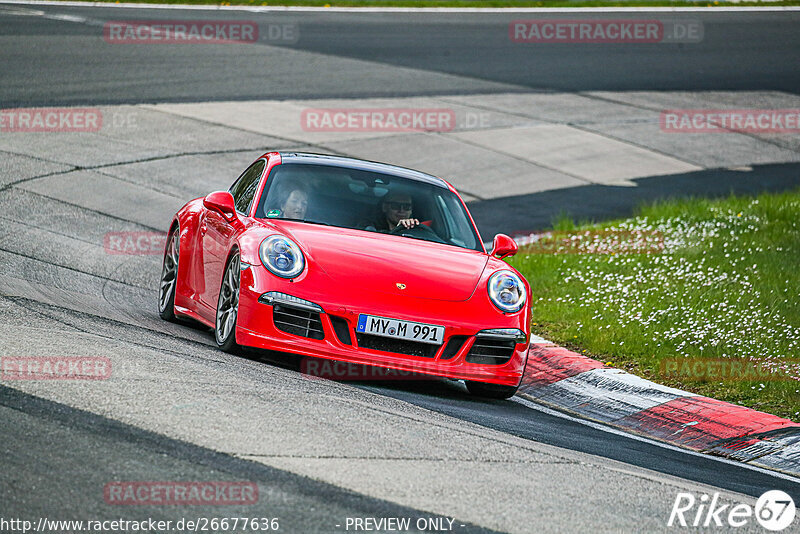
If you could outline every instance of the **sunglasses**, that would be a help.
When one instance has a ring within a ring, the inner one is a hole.
[[[397,211],[412,211],[412,203],[408,202],[401,202],[389,201],[385,204],[391,209]]]

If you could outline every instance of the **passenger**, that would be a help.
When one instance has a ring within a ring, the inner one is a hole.
[[[308,205],[308,200],[309,196],[307,191],[301,186],[297,185],[293,185],[284,188],[279,192],[278,199],[278,203],[280,211],[280,217],[291,219],[304,220]]]

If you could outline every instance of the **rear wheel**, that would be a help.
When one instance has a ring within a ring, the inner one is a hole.
[[[507,399],[515,395],[519,386],[509,386],[470,381],[465,381],[468,391],[472,394],[476,396],[493,399]]]
[[[174,307],[175,295],[177,285],[177,281],[179,257],[179,229],[176,227],[170,234],[165,251],[160,282],[158,306],[159,304],[159,314],[162,319],[169,321],[175,321]]]
[[[240,278],[240,256],[237,250],[228,262],[222,282],[218,301],[215,326],[215,338],[219,348],[227,352],[237,352],[239,348],[235,339],[236,321],[238,313]]]

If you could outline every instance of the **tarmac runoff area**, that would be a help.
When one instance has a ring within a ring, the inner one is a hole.
[[[800,109],[798,96],[774,92],[659,93],[513,94],[396,99],[234,102],[99,107],[103,127],[91,132],[3,132],[0,136],[0,213],[5,231],[0,234],[0,344],[3,356],[103,356],[111,361],[111,379],[88,382],[50,381],[4,381],[2,386],[230,456],[304,476],[399,505],[505,532],[558,531],[561,524],[573,530],[662,531],[678,491],[714,493],[716,488],[620,462],[528,440],[345,384],[307,380],[294,371],[220,353],[206,331],[160,321],[155,312],[155,295],[161,259],[161,247],[146,248],[138,254],[117,254],[106,245],[109,232],[163,232],[173,213],[189,199],[227,187],[251,161],[266,150],[297,150],[341,154],[395,163],[433,173],[450,180],[470,203],[486,241],[496,231],[532,230],[547,225],[541,214],[563,207],[581,213],[630,211],[635,200],[665,192],[709,194],[788,188],[799,184],[800,136],[750,133],[680,134],[662,132],[658,118],[664,109]],[[304,109],[451,109],[455,127],[431,132],[329,132],[303,128]],[[21,498],[34,482],[26,480],[5,505],[24,508]],[[751,496],[721,490],[722,502],[754,502]],[[758,531],[755,523],[735,531]],[[520,507],[520,494],[531,502]]]

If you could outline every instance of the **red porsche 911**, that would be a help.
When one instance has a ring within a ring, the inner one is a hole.
[[[162,318],[190,317],[214,329],[217,346],[229,352],[245,346],[463,380],[472,394],[503,399],[514,395],[521,380],[528,352],[531,292],[526,280],[501,259],[517,252],[516,242],[502,234],[496,235],[491,253],[487,253],[467,208],[453,187],[440,178],[397,166],[346,158],[313,154],[268,152],[256,160],[229,188],[189,202],[177,212],[169,229],[159,290],[159,311]]]

